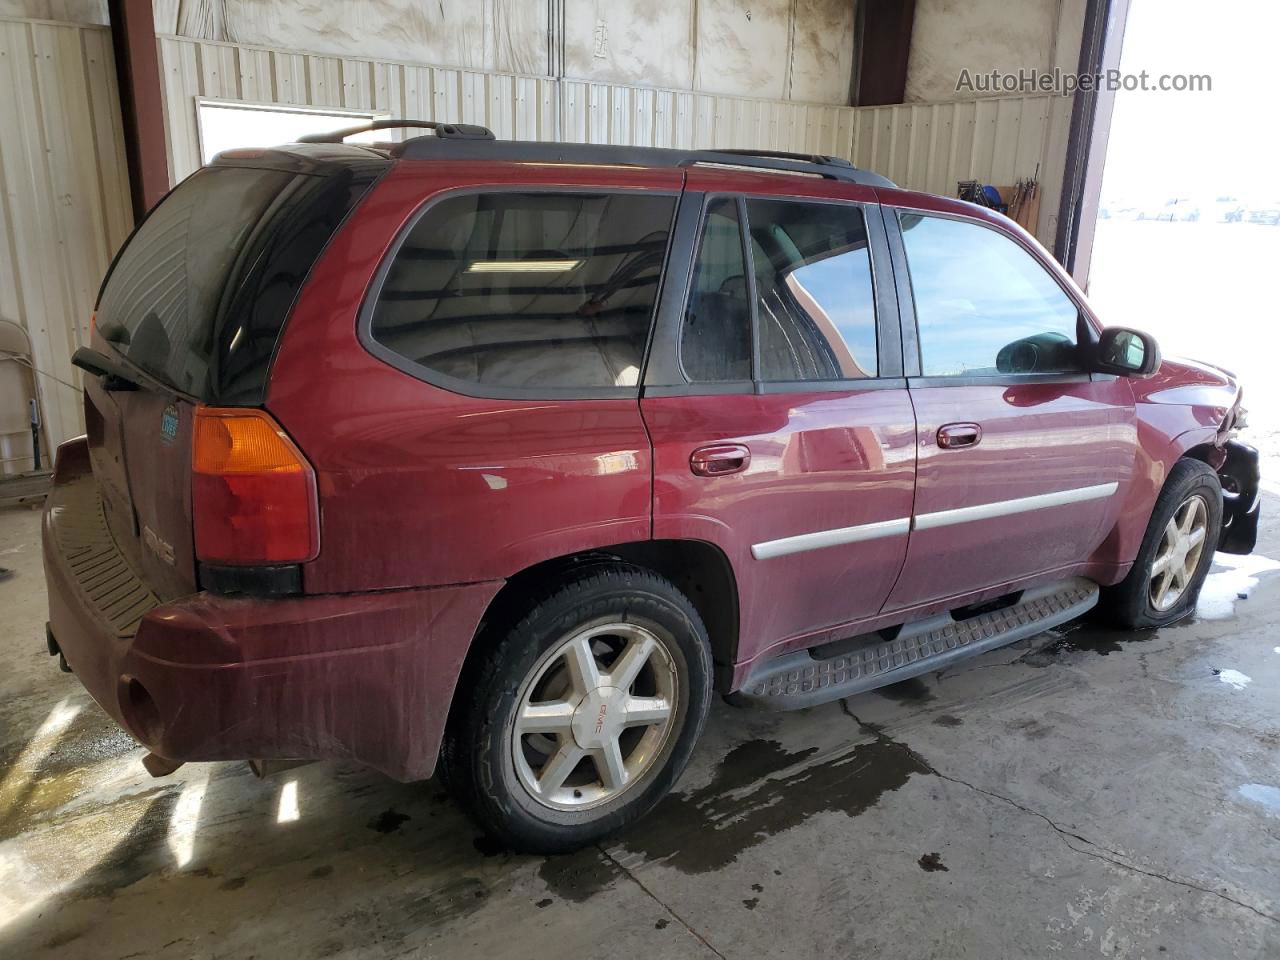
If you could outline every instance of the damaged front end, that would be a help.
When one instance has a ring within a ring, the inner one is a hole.
[[[1256,544],[1260,512],[1260,457],[1257,449],[1237,438],[1238,432],[1247,426],[1247,411],[1242,405],[1243,391],[1239,391],[1231,408],[1221,423],[1209,462],[1219,476],[1223,497],[1223,519],[1217,550],[1225,553],[1242,555],[1251,553]]]
[[[1223,521],[1217,550],[1231,554],[1250,554],[1256,545],[1260,511],[1260,477],[1259,454],[1256,448],[1236,439],[1230,439],[1222,447],[1222,464],[1215,466],[1222,484],[1223,498]]]

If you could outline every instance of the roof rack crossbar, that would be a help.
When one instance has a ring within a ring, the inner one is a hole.
[[[392,156],[408,159],[448,161],[489,161],[519,163],[600,164],[683,167],[705,164],[753,168],[766,172],[798,173],[872,186],[893,187],[893,182],[877,174],[859,169],[843,158],[822,155],[736,149],[686,150],[666,148],[503,140],[483,141],[425,136],[412,138],[390,147]]]
[[[300,143],[341,143],[348,137],[362,133],[387,129],[411,128],[432,130],[436,138],[470,140],[495,140],[493,132],[487,128],[480,125],[445,123],[435,121],[386,119],[369,121],[330,132],[305,135],[296,140]]]

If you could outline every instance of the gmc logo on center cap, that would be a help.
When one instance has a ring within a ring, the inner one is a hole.
[[[607,705],[602,703],[599,708],[594,731],[597,734],[601,733],[603,728],[607,711]]]

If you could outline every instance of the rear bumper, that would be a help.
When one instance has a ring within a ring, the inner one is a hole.
[[[91,475],[81,475],[56,485],[45,509],[43,536],[52,636],[78,679],[109,715],[152,752],[176,762],[262,758],[351,759],[405,781],[429,777],[433,770],[457,677],[475,629],[500,582],[366,594],[257,599],[198,593],[166,604],[138,592],[134,610],[120,614],[119,590],[130,590],[129,569],[115,575],[125,586],[107,590],[93,571],[124,562],[107,547],[88,569],[73,541],[84,529],[94,530],[93,504],[100,513]]]

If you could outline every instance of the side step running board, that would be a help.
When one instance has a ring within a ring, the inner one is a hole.
[[[893,641],[871,642],[864,648],[822,659],[805,650],[764,662],[755,666],[735,700],[773,710],[804,708],[881,687],[947,667],[956,662],[1037,634],[1084,614],[1098,602],[1099,585],[1081,577],[1025,590],[1017,604],[959,621],[947,613],[904,625]]]

